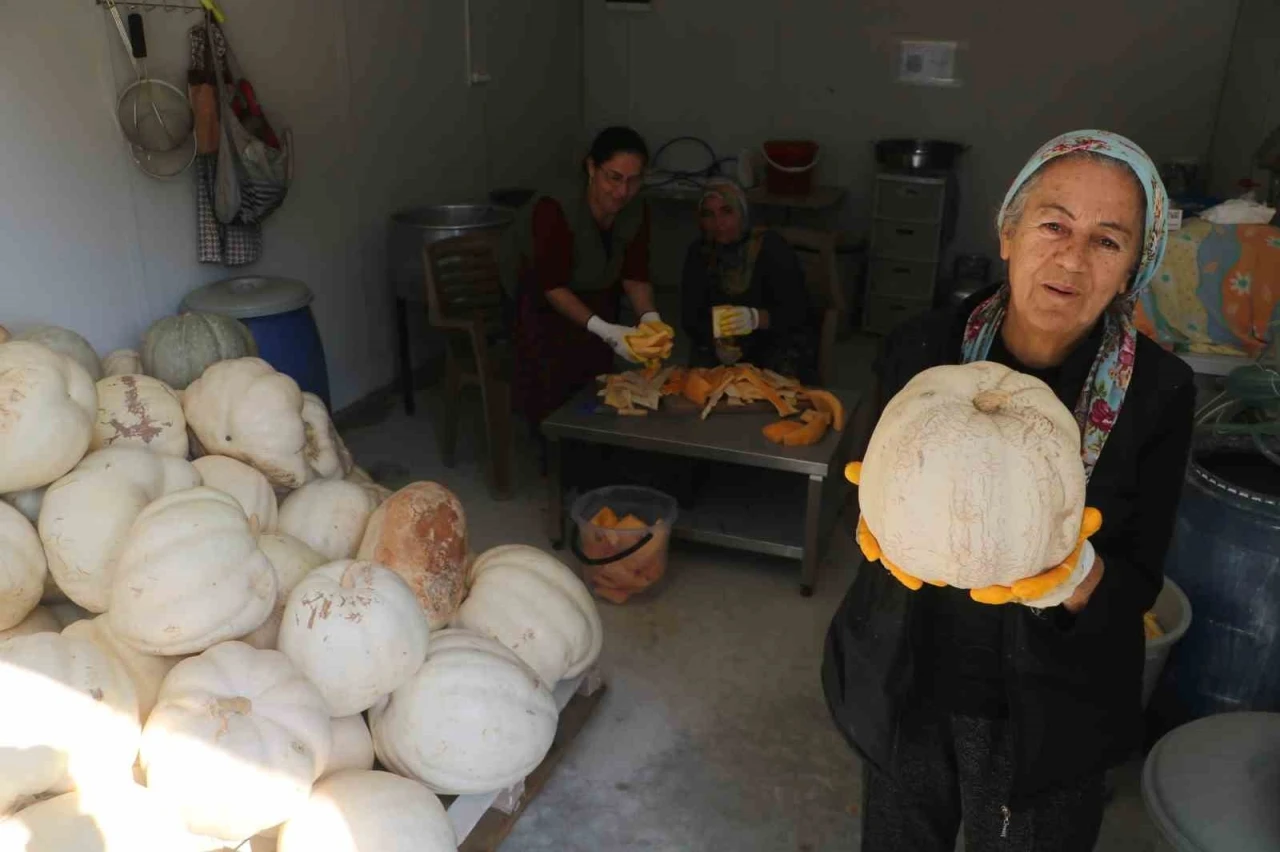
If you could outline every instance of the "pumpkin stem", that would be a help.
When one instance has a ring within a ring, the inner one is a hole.
[[[244,715],[249,715],[252,711],[252,703],[250,699],[242,696],[236,696],[238,697],[217,699],[216,704],[219,713],[223,715],[237,714]]]
[[[1007,392],[991,389],[979,392],[974,398],[973,403],[974,407],[981,412],[987,414],[997,413],[1010,402],[1010,396]]]

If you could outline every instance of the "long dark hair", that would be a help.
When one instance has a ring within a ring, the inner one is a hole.
[[[583,164],[584,170],[589,162],[599,167],[619,153],[630,153],[640,157],[646,166],[649,160],[649,150],[642,136],[629,126],[610,126],[599,132],[594,139]]]

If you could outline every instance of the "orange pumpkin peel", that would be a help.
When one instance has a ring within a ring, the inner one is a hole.
[[[829,391],[815,388],[808,388],[803,391],[803,396],[808,399],[817,411],[824,412],[830,415],[832,420],[832,427],[837,431],[842,431],[846,421],[846,415],[843,405],[837,396]]]
[[[787,446],[806,446],[815,444],[822,440],[828,430],[831,420],[831,415],[824,412],[806,411],[801,418],[802,425],[799,429],[791,430],[782,436],[782,445]]]

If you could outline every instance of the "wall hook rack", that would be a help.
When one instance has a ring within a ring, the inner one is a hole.
[[[116,0],[115,6],[129,10],[138,10],[148,12],[158,10],[169,12],[179,11],[183,13],[198,12],[207,10],[212,12],[217,22],[222,23],[226,18],[214,0],[204,0],[194,4],[170,2],[163,0]],[[94,0],[96,6],[107,6],[106,0]]]
[[[167,12],[180,11],[184,13],[204,11],[204,7],[198,4],[187,4],[163,2],[147,2],[143,0],[136,2],[125,2],[125,0],[117,0],[115,5],[120,8],[132,11],[146,11],[163,10]],[[106,6],[105,0],[95,0],[95,6]]]

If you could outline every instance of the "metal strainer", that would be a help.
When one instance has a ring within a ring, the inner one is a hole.
[[[168,152],[182,146],[192,134],[194,122],[193,115],[185,94],[175,86],[167,82],[150,78],[146,70],[147,49],[141,14],[136,13],[129,15],[129,27],[127,32],[115,3],[107,0],[106,4],[133,64],[137,79],[120,93],[116,110],[118,123],[127,140],[133,145],[145,152]]]

